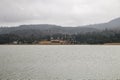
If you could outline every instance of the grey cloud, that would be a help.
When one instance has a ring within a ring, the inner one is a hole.
[[[69,26],[85,25],[88,24],[99,23],[108,21],[111,19],[118,17],[120,17],[120,1],[118,0],[0,0],[0,25],[5,25],[5,24],[9,25],[13,25],[26,24],[24,23],[30,24],[34,23],[38,24],[42,23],[45,24],[55,24]]]

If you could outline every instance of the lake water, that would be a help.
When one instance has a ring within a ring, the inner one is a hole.
[[[19,46],[15,45],[6,45],[2,46],[1,44],[0,49],[0,80],[120,80],[120,46],[96,46],[92,45],[92,46],[87,45],[81,46],[83,45],[51,45],[46,46],[44,45],[23,45]]]

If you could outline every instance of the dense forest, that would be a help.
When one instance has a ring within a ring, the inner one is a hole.
[[[75,34],[51,34],[53,35],[49,34],[45,35],[40,34],[36,36],[36,34],[30,34],[29,36],[21,35],[23,36],[14,33],[6,34],[0,34],[0,44],[14,44],[15,40],[17,43],[15,44],[38,44],[39,40],[40,41],[46,40],[49,41],[52,39],[50,38],[57,40],[59,40],[57,39],[69,42],[68,44],[97,44],[112,43],[120,43],[120,31],[108,30],[107,29],[102,31],[96,32],[81,33]]]

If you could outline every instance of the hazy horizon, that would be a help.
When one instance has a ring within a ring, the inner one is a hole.
[[[93,24],[104,23],[116,18],[120,17],[120,1],[118,0],[1,0],[0,7],[1,12],[0,15],[0,26],[15,26],[27,24],[53,24],[63,26],[79,26]]]
[[[30,24],[32,23],[24,24],[12,25],[3,25],[1,26],[0,24],[0,27],[18,27],[24,25],[52,25],[64,27],[83,27],[91,25],[102,24],[107,23],[115,19],[118,19],[116,18],[113,19],[105,22],[97,23],[90,24],[78,25],[74,26],[74,25],[69,26],[65,25],[56,24],[52,24],[48,23],[50,24],[44,23],[45,24],[41,23],[36,23]],[[118,18],[120,18],[119,16]]]

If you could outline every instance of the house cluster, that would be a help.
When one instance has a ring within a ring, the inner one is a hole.
[[[39,44],[44,45],[62,45],[69,44],[68,41],[63,40],[58,38],[56,39],[51,38],[51,40],[47,41],[49,40],[43,40],[39,42]]]
[[[56,39],[52,38],[49,40],[44,40],[38,41],[34,41],[30,44],[35,44],[46,45],[60,45],[71,44],[67,41],[59,38]],[[13,41],[12,45],[13,44],[29,44],[28,42],[24,41],[25,42],[19,41]]]

